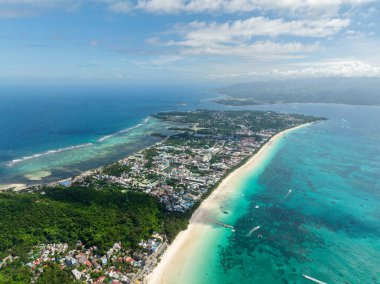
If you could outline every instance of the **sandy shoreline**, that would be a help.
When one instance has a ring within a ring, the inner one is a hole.
[[[243,165],[228,175],[221,183],[201,205],[194,213],[191,218],[188,228],[184,231],[180,232],[179,234],[163,255],[161,260],[152,273],[147,276],[147,283],[152,284],[165,284],[170,283],[170,278],[180,275],[188,262],[190,256],[195,256],[194,252],[199,244],[199,238],[204,232],[210,228],[211,224],[206,220],[210,214],[216,214],[220,211],[219,208],[220,203],[228,196],[232,194],[242,179],[250,173],[262,163],[271,151],[275,142],[288,133],[297,129],[310,125],[310,122],[281,132],[272,137],[260,150]]]
[[[15,191],[19,191],[24,189],[28,186],[26,184],[22,184],[20,183],[18,184],[0,184],[0,191],[6,191],[10,190]]]

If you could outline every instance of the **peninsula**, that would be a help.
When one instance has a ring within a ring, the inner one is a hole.
[[[108,283],[135,283],[146,280],[146,276],[151,273],[169,244],[176,238],[175,244],[167,252],[172,252],[178,244],[178,233],[187,228],[190,218],[198,218],[203,210],[195,211],[208,196],[213,193],[202,206],[209,206],[217,201],[219,189],[212,193],[219,185],[222,189],[231,179],[238,179],[229,173],[245,164],[242,169],[249,169],[251,163],[260,163],[260,156],[268,150],[268,145],[283,131],[323,119],[307,116],[255,111],[227,111],[195,110],[197,111],[157,113],[154,117],[173,124],[172,130],[177,130],[178,134],[163,138],[162,142],[132,155],[116,163],[84,173],[71,179],[47,185],[33,186],[17,192],[7,191],[0,194],[0,217],[3,226],[0,235],[0,283]],[[163,267],[169,258],[164,256]]]
[[[231,106],[239,106],[265,104],[298,103],[315,103],[336,104],[359,105],[380,105],[380,78],[306,78],[304,79],[276,80],[274,81],[260,81],[249,83],[236,84],[218,89],[216,92],[224,96],[213,100],[213,101],[220,104]]]
[[[208,238],[216,231],[214,228],[224,224],[218,222],[212,221],[225,212],[221,212],[221,205],[226,198],[230,198],[237,195],[236,190],[243,179],[253,172],[258,170],[272,150],[277,141],[283,137],[288,133],[297,129],[308,125],[307,123],[278,133],[271,138],[263,147],[245,163],[240,167],[231,172],[218,186],[212,193],[199,207],[193,214],[189,222],[188,228],[180,233],[164,253],[160,262],[153,272],[147,278],[149,284],[160,284],[179,283],[186,273],[186,266],[197,261],[197,255],[191,252],[198,251],[202,251],[203,243]],[[259,225],[251,230],[250,234],[255,230],[261,229]],[[233,226],[227,225],[226,228],[234,230]],[[175,269],[171,268],[175,265]]]

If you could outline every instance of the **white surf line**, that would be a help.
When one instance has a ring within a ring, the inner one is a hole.
[[[138,128],[148,123],[151,117],[149,116],[142,121],[142,122],[138,124],[123,130],[121,130],[115,133],[107,135],[102,137],[97,140],[98,142],[102,142],[110,138],[119,134],[121,134],[129,132],[134,129]]]
[[[303,277],[309,280],[319,284],[328,284],[325,282],[323,282],[317,279],[307,275],[303,274],[302,275]]]
[[[28,156],[23,157],[18,159],[15,159],[11,161],[6,164],[9,167],[15,166],[14,165],[24,161],[29,160],[36,158],[62,152],[81,148],[90,146],[94,145],[91,143],[87,143],[85,144],[70,146],[65,148],[61,148],[54,150],[49,150],[45,152],[35,154]]]
[[[109,138],[114,136],[115,135],[117,134],[109,134],[111,135],[107,135],[102,137],[98,139],[98,142],[101,142],[107,140]]]

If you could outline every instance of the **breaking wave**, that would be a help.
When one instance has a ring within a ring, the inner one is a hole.
[[[123,130],[117,132],[113,134],[107,135],[102,137],[97,140],[98,142],[102,142],[110,138],[119,134],[127,133],[128,132],[135,129],[140,127],[146,124],[150,119],[150,117],[147,117],[140,123],[136,125]]]
[[[12,160],[6,164],[9,167],[11,167],[18,163],[33,159],[41,157],[66,151],[76,149],[87,147],[93,145],[92,143],[87,143],[85,144],[81,144],[79,145],[62,148],[61,148],[54,150],[49,150],[45,152],[35,154]]]

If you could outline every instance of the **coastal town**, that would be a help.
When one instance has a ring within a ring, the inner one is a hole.
[[[195,113],[162,113],[156,116],[166,121],[185,124],[182,128],[177,128],[181,133],[145,150],[141,151],[114,164],[91,173],[91,175],[82,175],[60,184],[64,185],[79,184],[89,187],[105,184],[115,184],[128,189],[138,190],[157,197],[165,206],[167,210],[184,212],[189,210],[196,204],[230,171],[252,155],[275,134],[279,132],[278,123],[282,129],[291,128],[303,123],[304,119],[299,118],[289,115],[270,112],[263,113],[259,112],[236,112],[199,111]],[[255,121],[268,126],[258,128]],[[216,121],[222,121],[220,125],[216,125]]]
[[[245,159],[249,157],[277,132],[270,129],[254,133],[250,130],[244,129],[237,133],[248,137],[242,138],[216,135],[208,136],[199,134],[203,139],[207,137],[204,143],[196,144],[198,138],[182,141],[178,139],[176,143],[167,142],[135,154],[119,162],[120,169],[126,169],[122,173],[114,175],[108,173],[108,169],[102,170],[91,176],[74,178],[73,182],[91,187],[97,184],[112,183],[127,188],[132,188],[156,196],[165,206],[167,210],[184,212],[190,209],[230,170],[238,165]],[[255,134],[256,138],[250,137]]]
[[[52,187],[68,188],[78,186],[101,192],[105,186],[112,186],[122,193],[139,192],[155,197],[168,213],[192,213],[201,202],[220,182],[231,171],[241,165],[254,154],[272,137],[281,131],[307,123],[315,121],[315,118],[271,112],[235,111],[219,111],[199,110],[191,112],[173,112],[156,114],[155,117],[173,124],[172,130],[176,130],[178,134],[168,137],[162,137],[162,141],[151,147],[134,154],[113,164],[90,171],[69,179],[48,185],[35,186],[25,189],[24,192],[38,192],[43,194]],[[52,265],[58,265],[59,269],[67,272],[71,279],[77,283],[144,283],[146,276],[152,271],[170,241],[164,233],[152,232],[150,239],[141,240],[137,247],[129,248],[121,242],[116,242],[103,254],[99,254],[96,246],[89,246],[79,240],[74,244],[62,243],[40,244],[34,247],[28,254],[28,262],[23,263],[32,273],[32,283],[37,283],[45,268]],[[0,261],[0,268],[11,264],[15,256],[10,255]]]

